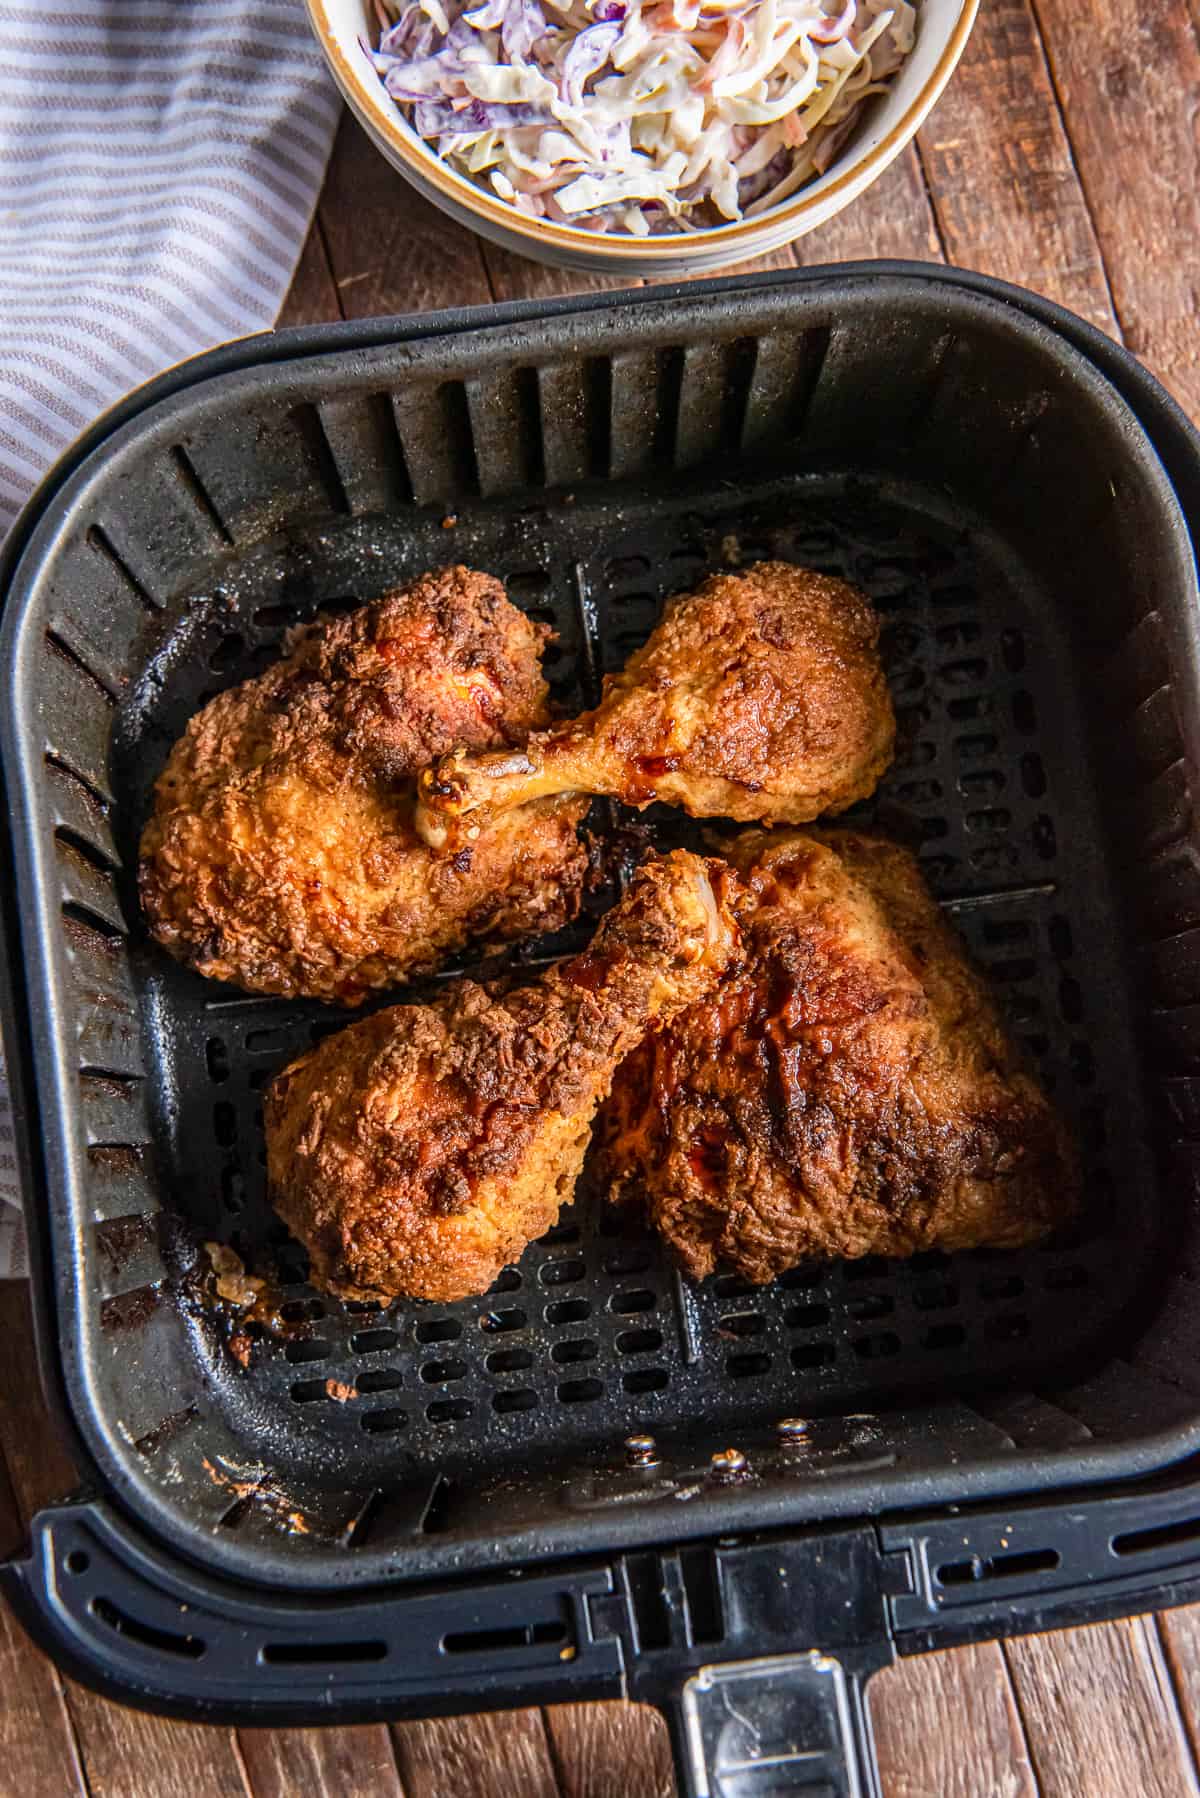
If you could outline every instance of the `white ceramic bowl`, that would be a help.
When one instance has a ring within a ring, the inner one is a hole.
[[[379,149],[425,197],[453,218],[514,252],[562,266],[615,275],[648,276],[707,273],[770,252],[822,224],[862,193],[902,151],[934,106],[961,57],[977,12],[978,0],[919,0],[918,40],[886,94],[875,102],[866,119],[823,176],[760,216],[693,234],[637,238],[626,234],[600,233],[525,215],[455,171],[420,138],[385,91],[362,47],[375,31],[370,0],[307,0],[311,23],[348,104]]]

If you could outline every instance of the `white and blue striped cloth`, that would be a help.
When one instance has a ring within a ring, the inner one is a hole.
[[[206,347],[273,324],[298,260],[324,172],[339,107],[300,0],[82,0],[60,7],[0,1],[0,533],[55,455],[112,401],[158,371]]]
[[[58,7],[0,0],[0,538],[47,466],[111,402],[162,369],[211,345],[273,325],[291,280],[319,192],[338,114],[338,102],[300,0],[82,0]],[[0,1198],[19,1202],[7,1096],[0,1071]],[[24,1270],[17,1214],[0,1203],[0,1275]]]

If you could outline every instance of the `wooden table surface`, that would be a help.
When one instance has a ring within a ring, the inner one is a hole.
[[[759,267],[885,256],[949,262],[993,273],[1055,298],[1126,342],[1200,418],[1200,0],[986,0],[966,59],[916,146],[845,215]],[[627,1704],[583,1705],[436,1722],[325,1731],[239,1731],[169,1722],[120,1709],[61,1677],[0,1611],[0,1792],[35,1798],[87,1792],[95,1798],[475,1798],[657,1798],[674,1790],[664,1728],[655,1714]],[[887,1798],[1165,1798],[1200,1792],[1200,1607],[912,1660],[877,1677],[870,1691]],[[537,266],[486,245],[425,206],[343,120],[319,209],[280,322],[301,323],[580,291],[605,283]],[[0,1448],[0,1550],[15,1547],[31,1510],[69,1489],[74,1477],[37,1404],[24,1287],[0,1285]]]

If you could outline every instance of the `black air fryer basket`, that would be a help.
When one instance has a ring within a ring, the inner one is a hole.
[[[8,977],[4,1023],[38,1252],[35,1297],[46,1385],[71,1431],[89,1490],[36,1519],[29,1556],[2,1570],[10,1597],[56,1658],[115,1697],[182,1714],[301,1724],[627,1694],[667,1708],[688,1792],[874,1791],[863,1683],[895,1653],[1167,1603],[1200,1593],[1200,1379],[1195,1196],[1200,1109],[1200,876],[1191,803],[1200,725],[1192,523],[1200,518],[1200,454],[1190,425],[1130,357],[1066,313],[980,277],[881,264],[275,335],[179,368],[108,416],[45,483],[10,544],[4,610],[3,764],[13,882],[4,892]],[[557,699],[578,708],[648,633],[663,598],[715,565],[775,555],[845,575],[879,608],[903,746],[868,816],[907,835],[1082,1143],[1088,1206],[1077,1231],[1038,1248],[803,1268],[760,1290],[723,1276],[689,1287],[636,1219],[584,1199],[480,1300],[371,1309],[318,1296],[265,1200],[260,1095],[274,1070],[341,1020],[322,1006],[250,997],[184,972],[147,941],[134,894],[136,846],[152,783],[184,721],[214,692],[264,667],[289,625],[454,558],[498,573],[516,602],[558,630],[549,665]],[[205,1297],[203,1242],[215,1239],[283,1280],[282,1328],[254,1335]]]

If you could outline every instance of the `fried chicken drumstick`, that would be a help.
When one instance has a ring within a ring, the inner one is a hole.
[[[1036,1081],[1023,1069],[988,995],[906,851],[877,838],[847,831],[742,834],[729,852],[749,896],[737,907],[745,938],[745,962],[723,984],[637,1050],[621,1068],[598,1124],[599,1170],[617,1200],[641,1200],[689,1273],[702,1278],[721,1262],[758,1284],[809,1258],[909,1255],[920,1250],[1020,1245],[1040,1238],[1078,1209],[1079,1177],[1068,1136]]]
[[[879,622],[865,597],[838,579],[770,561],[707,579],[694,593],[673,599],[650,638],[619,675],[606,677],[601,705],[568,725],[533,734],[520,750],[481,753],[459,747],[421,775],[417,829],[433,847],[452,852],[489,821],[532,799],[567,792],[611,795],[639,808],[659,799],[697,816],[797,823],[843,809],[872,792],[893,754],[894,718],[877,650]]]
[[[546,692],[539,659],[545,634],[509,603],[498,580],[460,567],[433,573],[345,617],[319,620],[293,634],[284,657],[263,674],[213,699],[190,723],[168,758],[141,843],[140,893],[152,933],[171,953],[202,973],[255,991],[358,1003],[369,991],[430,969],[472,939],[497,941],[553,931],[574,916],[586,866],[575,828],[586,802],[551,798],[497,821],[451,861],[433,854],[413,830],[416,773],[455,743],[494,747],[521,740],[546,719]]]
[[[269,1180],[277,1210],[310,1252],[314,1281],[350,1299],[413,1297],[449,1301],[486,1290],[502,1267],[551,1226],[576,1185],[595,1112],[620,1061],[649,1030],[707,994],[737,952],[738,937],[726,897],[733,878],[723,864],[680,851],[641,868],[623,900],[606,915],[590,947],[528,986],[497,997],[467,979],[450,983],[434,1005],[402,1005],[380,1012],[331,1037],[278,1075],[264,1100]]]

